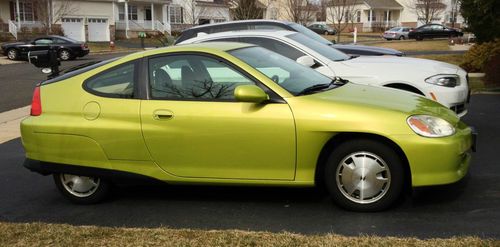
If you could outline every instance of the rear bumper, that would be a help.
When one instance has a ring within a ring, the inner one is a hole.
[[[79,51],[75,54],[77,57],[82,57],[88,55],[90,51],[88,48],[87,50],[83,50]]]

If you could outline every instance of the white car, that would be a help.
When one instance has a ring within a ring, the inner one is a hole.
[[[278,53],[296,61],[301,64],[312,67],[323,74],[330,77],[340,77],[356,83],[383,86],[412,92],[437,101],[456,112],[461,117],[467,113],[466,104],[468,100],[469,92],[466,71],[454,65],[432,60],[403,57],[385,56],[363,56],[359,57],[349,56],[333,48],[320,43],[300,33],[290,31],[261,30],[257,31],[234,31],[209,34],[202,34],[197,37],[183,41],[179,45],[191,43],[196,43],[214,41],[228,41],[250,43],[258,45]]]

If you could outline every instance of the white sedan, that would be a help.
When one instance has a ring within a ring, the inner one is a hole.
[[[347,55],[333,48],[320,43],[300,33],[289,31],[261,30],[259,31],[234,31],[209,34],[202,34],[197,37],[183,41],[179,45],[183,44],[216,41],[228,41],[250,43],[258,45],[278,53],[296,61],[301,64],[311,67],[332,78],[336,76],[357,83],[389,87],[403,90],[422,95],[439,102],[454,111],[461,117],[467,113],[466,104],[468,100],[469,91],[466,71],[452,64],[430,60],[404,57],[382,56],[368,56],[356,57]]]

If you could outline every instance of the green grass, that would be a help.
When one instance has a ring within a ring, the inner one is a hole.
[[[423,239],[408,237],[388,237],[368,236],[350,237],[333,234],[317,235],[307,235],[284,232],[279,233],[230,230],[199,230],[156,228],[119,228],[88,226],[73,226],[64,224],[26,223],[0,223],[0,246],[195,246],[205,247],[216,246],[323,246],[368,247],[391,247],[410,246],[414,247],[425,246],[451,246],[455,247],[500,246],[500,241],[491,239],[483,239],[476,237],[462,237]]]

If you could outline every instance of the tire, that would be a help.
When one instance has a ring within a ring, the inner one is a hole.
[[[62,61],[67,61],[73,59],[73,57],[70,51],[65,49],[63,49],[59,51],[59,57],[61,60]]]
[[[70,201],[76,204],[95,204],[100,202],[104,200],[110,192],[111,184],[107,181],[100,178],[94,177],[79,176],[75,175],[67,174],[54,174],[53,176],[55,184],[64,197]]]
[[[328,31],[326,31],[325,30],[324,35],[329,35]]]
[[[401,40],[405,40],[405,37],[402,35],[397,39]]]
[[[384,143],[369,139],[355,139],[341,143],[330,155],[325,166],[324,175],[326,186],[337,205],[347,210],[367,212],[380,211],[388,208],[400,197],[404,184],[404,173],[403,162],[397,153],[389,146]],[[362,163],[362,165],[356,163],[356,159],[358,163]]]
[[[11,60],[17,60],[19,57],[19,53],[16,49],[12,48],[8,50],[7,53],[7,57]]]
[[[417,36],[416,37],[417,42],[418,41],[422,41],[423,39],[423,37],[419,35]]]

